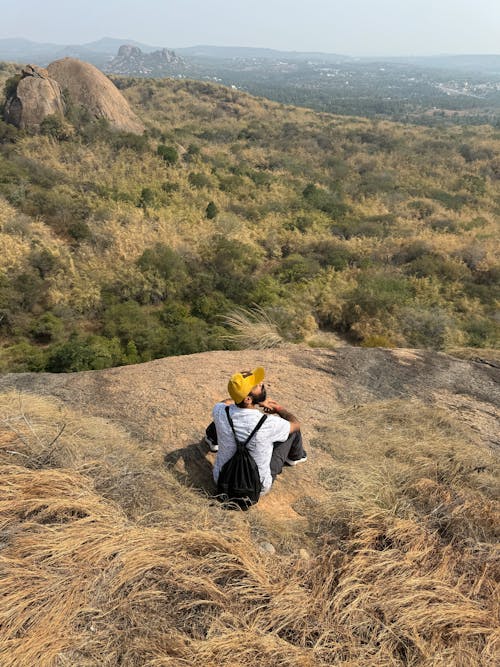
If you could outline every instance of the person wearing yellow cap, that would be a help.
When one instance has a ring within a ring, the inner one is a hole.
[[[207,428],[205,439],[211,450],[217,452],[213,473],[215,483],[223,466],[236,453],[236,442],[225,409],[229,405],[229,413],[233,423],[235,433],[239,441],[244,442],[258,424],[264,411],[269,417],[258,430],[247,445],[248,450],[258,466],[261,484],[261,495],[269,491],[276,476],[281,473],[285,465],[294,466],[307,460],[307,455],[303,447],[299,421],[295,416],[274,400],[268,397],[264,383],[265,371],[261,366],[251,371],[245,371],[233,374],[228,383],[228,391],[231,398],[217,403],[213,410],[213,423]]]

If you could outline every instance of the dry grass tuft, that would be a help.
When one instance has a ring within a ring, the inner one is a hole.
[[[498,625],[496,529],[499,517],[496,497],[497,461],[492,452],[476,445],[443,413],[415,402],[391,401],[339,411],[315,444],[332,455],[332,465],[321,472],[325,501],[303,500],[301,537],[313,554],[308,562],[292,551],[267,555],[256,545],[263,536],[258,513],[227,513],[177,484],[166,471],[154,470],[154,457],[142,451],[121,431],[100,420],[87,419],[40,398],[11,394],[0,397],[4,430],[0,440],[0,586],[0,665],[7,667],[23,665],[96,667],[103,665],[152,666],[237,667],[324,667],[337,664],[349,665],[449,667],[494,664]],[[121,465],[153,479],[125,501],[113,489],[113,481],[123,493]],[[153,523],[140,512],[161,502]],[[100,461],[107,472],[99,475]]]
[[[264,309],[258,306],[251,308],[240,308],[236,309],[229,315],[223,318],[224,323],[233,330],[229,333],[221,336],[221,339],[226,341],[238,349],[264,349],[277,347],[283,343],[283,339],[278,330],[278,326]]]

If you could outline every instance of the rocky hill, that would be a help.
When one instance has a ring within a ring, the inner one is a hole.
[[[291,346],[283,349],[237,352],[216,352],[161,359],[147,363],[95,372],[64,374],[33,373],[4,375],[0,380],[0,390],[14,390],[54,398],[91,416],[104,418],[125,428],[135,437],[170,457],[182,458],[190,483],[212,492],[210,469],[211,456],[201,441],[214,403],[225,396],[227,378],[237,369],[263,365],[267,370],[269,391],[299,416],[307,441],[315,443],[339,409],[347,408],[362,413],[363,409],[377,410],[377,403],[387,401],[415,401],[423,406],[437,406],[459,425],[468,428],[477,443],[491,447],[500,447],[497,428],[500,415],[500,370],[496,362],[462,360],[431,351],[395,349],[368,349],[349,347],[327,350]],[[286,515],[294,501],[315,491],[319,469],[330,460],[320,448],[312,444],[309,465],[295,475],[286,475],[277,492],[264,501],[259,508],[278,503]]]
[[[44,69],[31,64],[23,68],[17,84],[6,101],[4,116],[5,121],[22,129],[38,129],[47,116],[63,117],[67,110],[68,104],[83,108],[91,119],[106,119],[112,127],[123,131],[141,134],[145,128],[123,96],[110,80],[100,71],[92,65],[73,58],[64,58],[53,62]]]
[[[433,352],[342,347],[332,351],[292,346],[278,350],[204,353],[101,371],[70,374],[10,374],[0,378],[0,587],[0,660],[3,665],[71,665],[87,667],[147,664],[240,667],[326,667],[342,664],[404,667],[463,664],[463,655],[471,667],[495,663],[495,554],[498,526],[498,467],[499,369],[495,362],[461,360]],[[302,421],[309,459],[303,466],[285,469],[268,495],[247,513],[225,511],[211,497],[213,456],[202,440],[212,404],[225,393],[227,378],[235,369],[264,364],[269,393],[291,408]]]
[[[28,65],[21,71],[21,77],[13,94],[6,102],[4,110],[5,121],[21,129],[39,127],[41,122],[48,116],[55,114],[63,117],[65,110],[65,105],[62,94],[62,90],[58,82],[49,76],[48,71],[35,65]]]
[[[103,71],[115,74],[131,76],[155,76],[159,77],[176,73],[181,72],[186,70],[186,63],[183,58],[179,56],[173,51],[165,48],[148,53],[144,53],[139,47],[126,44],[120,47],[116,56],[108,63],[103,67]]]

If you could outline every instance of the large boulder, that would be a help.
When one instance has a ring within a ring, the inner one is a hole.
[[[127,101],[116,87],[104,74],[91,64],[68,57],[51,63],[47,69],[49,76],[57,82],[63,91],[67,92],[71,103],[84,107],[94,118],[106,118],[114,128],[121,130],[141,134],[145,128],[141,122],[131,109]]]
[[[22,77],[18,83],[15,94],[7,100],[4,110],[4,117],[6,121],[22,129],[29,128],[37,128],[48,115],[56,114],[63,116],[65,109],[61,88],[58,82],[51,78],[47,70],[35,65],[27,65],[22,71]]]

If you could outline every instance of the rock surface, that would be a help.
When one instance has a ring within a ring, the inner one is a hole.
[[[17,86],[16,95],[7,101],[4,112],[5,121],[21,129],[36,128],[49,115],[56,114],[62,116],[65,110],[61,87],[57,81],[50,77],[47,70],[35,65],[27,65],[22,71],[22,77]]]
[[[336,411],[346,408],[356,410],[361,406],[393,399],[413,399],[445,410],[456,422],[469,430],[474,440],[490,447],[499,447],[500,391],[500,368],[495,364],[461,360],[441,353],[423,350],[354,348],[346,346],[334,350],[291,346],[272,350],[252,351],[218,351],[155,360],[147,363],[104,370],[67,374],[29,373],[0,376],[0,391],[10,389],[56,398],[88,415],[103,417],[124,427],[148,450],[160,452],[168,466],[176,469],[186,484],[211,492],[214,456],[203,441],[204,430],[210,419],[211,409],[216,401],[225,398],[228,377],[237,369],[265,366],[268,394],[293,411],[300,420],[309,457],[307,464],[286,470],[275,480],[276,490],[266,495],[258,504],[259,511],[284,520],[297,520],[297,502],[316,494],[318,469],[331,465],[331,457],[322,448],[309,446],[317,439]]]
[[[52,62],[47,69],[48,73],[51,78],[57,81],[63,91],[67,91],[72,103],[83,106],[94,118],[106,118],[114,128],[121,130],[141,134],[144,130],[144,126],[134,113],[121,93],[106,76],[91,64],[72,58],[65,58]]]

